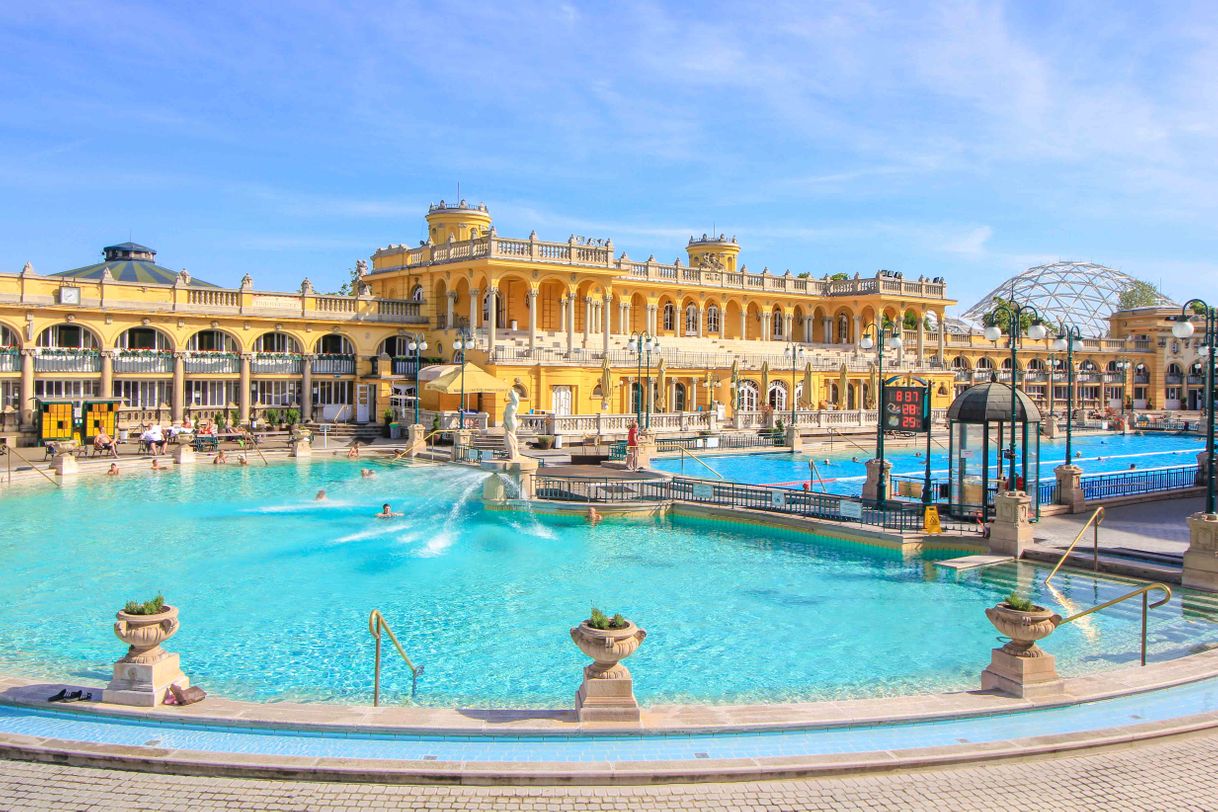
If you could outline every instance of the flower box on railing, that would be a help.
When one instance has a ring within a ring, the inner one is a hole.
[[[35,372],[101,372],[101,354],[96,350],[69,348],[39,348],[35,356]]]
[[[240,372],[241,361],[238,354],[226,352],[194,351],[186,354],[184,360],[186,374],[235,374]]]
[[[261,353],[254,353],[251,359],[251,374],[278,374],[299,375],[303,373],[303,357],[297,354],[287,353]]]
[[[0,348],[0,372],[15,372],[20,371],[21,365],[20,351],[15,348]]]
[[[115,352],[113,359],[113,366],[114,372],[122,374],[157,373],[172,373],[174,365],[173,351],[157,350],[136,350],[119,350]]]
[[[355,356],[344,354],[319,354],[313,359],[311,367],[314,374],[355,375],[356,363]]]

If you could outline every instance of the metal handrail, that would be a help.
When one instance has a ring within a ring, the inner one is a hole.
[[[1171,599],[1173,593],[1168,585],[1154,581],[1126,594],[1065,618],[1059,622],[1058,626],[1066,624],[1139,595],[1142,597],[1141,659],[1141,665],[1146,666],[1147,644],[1147,613],[1150,608],[1156,608],[1165,604]],[[1163,598],[1153,603],[1149,603],[1148,593],[1157,589],[1165,593]]]
[[[412,698],[417,690],[417,680],[424,670],[422,665],[416,666],[407,655],[394,633],[379,610],[373,608],[369,617],[369,633],[375,640],[374,691],[374,706],[379,706],[379,694],[381,654],[381,631],[384,630],[389,636],[401,657],[412,672]]]
[[[1047,586],[1067,559],[1090,525],[1093,528],[1094,537],[1093,542],[1093,571],[1098,572],[1098,543],[1099,527],[1105,517],[1105,508],[1101,506],[1096,508],[1092,515],[1084,524],[1074,539],[1062,555],[1060,559],[1046,578],[1044,583]]]
[[[446,429],[436,429],[425,435],[422,439],[424,446],[426,446],[428,440],[437,435],[445,433]],[[395,454],[393,461],[398,461],[412,449],[408,447],[401,450]]]
[[[682,446],[677,446],[678,450],[683,454],[689,457],[700,464],[721,480],[727,480],[724,476],[710,466],[696,455],[690,452]]]
[[[48,474],[23,455],[17,451],[15,447],[4,443],[0,448],[3,448],[6,454],[15,455],[53,484],[60,488],[64,487],[62,483]],[[9,480],[11,483],[11,458],[10,460]]]

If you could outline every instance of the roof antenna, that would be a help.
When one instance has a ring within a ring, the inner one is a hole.
[[[457,201],[459,205],[459,203],[461,198],[460,187],[460,183],[458,180],[457,185]]]

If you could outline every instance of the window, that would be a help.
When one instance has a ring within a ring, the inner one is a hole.
[[[784,317],[781,310],[775,309],[772,314],[771,320],[772,322],[772,337],[780,339],[784,337]]]
[[[35,398],[43,400],[69,400],[80,401],[98,397],[99,380],[44,380],[35,380]]]
[[[342,335],[336,334],[332,334],[324,336],[318,340],[316,351],[321,354],[338,354],[349,355],[354,354],[354,349],[349,339]]]
[[[313,384],[312,405],[343,404],[349,404],[353,402],[352,395],[352,381],[318,381]]]
[[[966,370],[970,369],[968,359],[962,356],[959,356],[953,359],[952,366],[955,369]]]
[[[758,386],[755,382],[746,380],[740,383],[738,395],[739,399],[739,409],[743,411],[753,411],[757,410],[759,402],[759,390]]]
[[[978,359],[976,366],[977,369],[984,370],[993,370],[993,362],[987,357],[983,357]]]
[[[720,309],[715,305],[711,305],[707,308],[706,315],[706,329],[708,333],[713,333],[717,334],[721,331],[720,322]]]
[[[410,298],[415,302],[419,302],[423,301],[423,286],[416,284],[412,290]]]
[[[411,339],[407,336],[392,336],[384,340],[381,348],[383,352],[391,357],[405,357],[412,354],[409,350],[408,346]]]
[[[238,381],[187,380],[185,393],[187,402],[190,406],[203,407],[227,407],[231,404],[236,404],[238,400]]]
[[[139,408],[152,409],[171,402],[171,382],[159,380],[114,380],[111,396],[121,399],[125,405]]]
[[[678,412],[685,411],[686,407],[686,386],[681,383],[675,383],[673,391],[673,405],[672,410]]]
[[[669,331],[676,330],[676,309],[672,303],[666,303],[663,309],[663,329]]]
[[[231,353],[236,351],[236,343],[229,335],[217,330],[205,330],[195,334],[187,341],[187,350],[199,352],[227,352]]]
[[[118,348],[131,349],[154,350],[167,350],[171,349],[170,343],[163,333],[151,328],[133,328],[123,332],[118,339],[117,344]]]
[[[691,303],[685,307],[685,331],[686,335],[695,335],[698,333],[699,319],[699,311],[697,306]]]
[[[70,348],[97,349],[97,342],[95,337],[92,333],[77,325],[56,325],[45,330],[39,335],[37,343],[39,347],[56,348]]]
[[[253,403],[259,403],[265,406],[279,407],[300,405],[300,388],[301,382],[297,380],[258,380],[251,383],[251,399]]]
[[[0,380],[0,409],[5,408],[19,409],[20,405],[20,380]]]
[[[253,348],[254,352],[299,354],[300,350],[298,343],[291,336],[284,333],[276,332],[263,334],[255,342]]]
[[[784,382],[772,381],[769,386],[769,390],[767,394],[767,401],[777,412],[787,408],[787,390]]]

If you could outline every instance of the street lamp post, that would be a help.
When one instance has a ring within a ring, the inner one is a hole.
[[[995,322],[1005,316],[1008,322],[1011,375],[1011,408],[1010,441],[1007,453],[1009,468],[1007,487],[1009,492],[1016,490],[1016,436],[1018,375],[1017,352],[1023,317],[1028,314],[1032,320],[1027,332],[1029,338],[1042,341],[1048,333],[1041,321],[1040,315],[1034,306],[1026,304],[1022,305],[1009,301],[1000,301],[992,312]],[[1001,337],[1002,331],[996,323],[984,329],[985,338],[995,342]]]
[[[791,341],[784,350],[784,354],[791,359],[791,388],[790,392],[791,406],[791,426],[795,427],[797,418],[797,407],[795,394],[796,388],[796,371],[798,362],[804,360],[805,355],[803,347],[796,342]]]
[[[466,327],[460,327],[457,332],[457,337],[453,344],[453,361],[461,363],[461,383],[459,428],[464,428],[466,405],[465,382],[465,368],[468,350],[475,348],[476,344],[471,331]]]
[[[650,356],[652,351],[659,353],[660,346],[657,338],[646,332],[632,332],[627,345],[630,351],[637,355],[637,372],[636,379],[639,383],[638,396],[638,402],[636,406],[636,420],[640,428],[649,429],[651,408],[650,397]],[[645,392],[642,383],[644,360],[646,354],[646,373],[647,387]],[[644,402],[646,398],[646,422],[644,425]]]
[[[1121,423],[1124,428],[1126,425],[1126,405],[1130,389],[1129,385],[1128,376],[1129,371],[1132,365],[1128,359],[1121,358],[1116,361],[1116,367],[1120,376],[1121,387],[1120,390],[1121,412]]]
[[[887,344],[898,350],[904,345],[894,322],[891,335],[886,334],[876,322],[872,322],[861,328],[859,345],[862,350],[869,350],[874,345],[877,349],[878,380],[877,405],[877,434],[876,445],[879,464],[879,475],[877,485],[877,502],[883,505],[887,497],[887,483],[885,475],[885,463],[883,417],[883,398],[885,386],[883,364],[885,344]],[[869,333],[874,334],[874,340]]]
[[[1215,433],[1214,408],[1215,404],[1214,379],[1216,352],[1218,341],[1218,311],[1200,299],[1194,298],[1184,304],[1180,316],[1174,318],[1173,333],[1178,339],[1190,338],[1196,332],[1191,320],[1192,313],[1203,317],[1203,344],[1200,350],[1207,359],[1204,380],[1206,388],[1205,406],[1207,470],[1206,479],[1206,514],[1215,514]]]
[[[419,376],[421,363],[421,352],[426,350],[428,347],[426,340],[421,337],[417,340],[413,339],[408,343],[408,349],[414,354],[414,388],[415,392],[414,407],[414,418],[413,423],[418,426],[420,418],[419,414],[420,406]]]
[[[1073,359],[1073,352],[1077,349],[1082,349],[1082,340],[1079,328],[1065,323],[1062,333],[1058,335],[1052,346],[1055,351],[1066,351],[1067,379],[1067,423],[1065,465],[1072,465],[1072,436],[1074,403],[1075,373]]]

